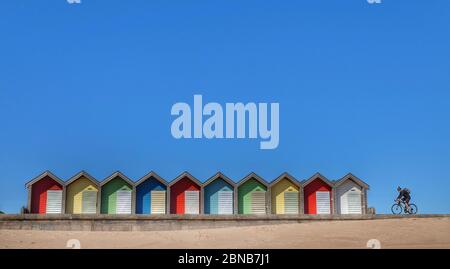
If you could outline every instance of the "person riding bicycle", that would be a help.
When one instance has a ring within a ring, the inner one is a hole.
[[[396,201],[402,200],[405,204],[406,206],[406,210],[409,211],[409,202],[411,199],[410,193],[409,189],[405,188],[402,188],[398,186],[397,189],[397,190],[399,193],[398,197],[397,197]]]

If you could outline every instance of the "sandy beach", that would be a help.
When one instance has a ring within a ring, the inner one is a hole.
[[[199,248],[242,248],[246,249],[289,248],[367,248],[367,242],[372,239],[378,240],[383,248],[450,248],[450,218],[425,218],[423,219],[397,219],[375,220],[341,221],[308,222],[292,224],[286,224],[259,226],[190,230],[135,232],[82,232],[60,231],[12,230],[0,230],[0,248],[66,248],[67,241],[71,239],[78,239],[82,248],[125,248],[142,249],[161,248],[165,249],[178,248],[194,249]]]

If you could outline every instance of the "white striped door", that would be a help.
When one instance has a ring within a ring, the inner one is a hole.
[[[166,191],[151,191],[151,214],[165,214],[166,212]]]
[[[82,194],[82,213],[85,214],[95,214],[97,211],[97,191],[83,191]]]
[[[329,214],[331,213],[330,204],[330,192],[326,191],[317,191],[316,194],[316,202],[317,214]]]
[[[251,195],[252,199],[251,204],[251,210],[252,214],[265,214],[266,212],[266,192],[264,191],[253,191]]]
[[[185,191],[185,214],[198,214],[200,213],[199,206],[199,191]]]
[[[362,214],[361,197],[360,193],[353,191],[354,192],[351,191],[346,194],[347,198],[347,213],[350,214]]]
[[[231,191],[219,191],[218,194],[218,214],[224,214],[224,215],[228,214],[233,214],[233,192]]]
[[[62,212],[62,197],[63,191],[61,190],[48,190],[47,192],[46,211],[47,214],[61,214]]]
[[[121,191],[117,191],[116,210],[116,214],[131,214],[131,209],[132,191],[122,190]]]
[[[284,192],[284,208],[285,214],[298,214],[299,211],[298,206],[298,192],[297,192],[288,191]]]
[[[340,194],[339,201],[340,210],[339,214],[349,214],[348,209],[348,204],[347,193],[345,193],[341,195]]]

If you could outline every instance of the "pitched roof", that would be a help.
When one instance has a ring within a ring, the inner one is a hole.
[[[111,175],[106,178],[101,182],[100,186],[104,186],[106,184],[110,181],[117,177],[121,178],[122,179],[132,186],[134,186],[134,182],[122,173],[120,171],[116,171]]]
[[[45,171],[25,184],[25,185],[27,188],[31,186],[35,183],[48,176],[49,177],[55,181],[62,186],[66,185],[65,184],[64,181],[59,178],[48,170]]]
[[[100,184],[97,180],[88,173],[86,171],[82,170],[70,178],[65,184],[67,186],[69,185],[80,178],[83,177],[87,178],[89,180],[96,185],[99,186]]]
[[[268,188],[269,186],[269,184],[262,178],[255,173],[253,172],[250,173],[250,174],[245,177],[241,180],[239,182],[237,185],[237,186],[241,186],[242,185],[249,180],[253,178],[254,179],[262,184]]]
[[[327,184],[331,187],[335,186],[334,185],[334,183],[321,174],[319,173],[317,173],[302,183],[303,187],[307,186],[309,184],[313,181],[318,178],[325,182]]]
[[[186,171],[182,173],[173,180],[170,182],[168,186],[170,187],[177,183],[179,181],[183,179],[183,178],[187,178],[191,180],[199,186],[202,187],[203,184],[196,178],[189,173],[189,172]]]
[[[155,172],[153,171],[151,171],[148,173],[136,182],[135,185],[136,187],[143,183],[147,180],[153,177],[154,178],[161,183],[166,186],[169,184],[161,177]]]
[[[291,182],[298,187],[301,187],[301,183],[291,175],[289,173],[285,172],[278,177],[272,182],[270,183],[270,187],[272,187],[282,180],[285,179],[289,180]]]
[[[344,183],[345,181],[350,180],[354,181],[357,184],[362,187],[369,190],[370,186],[362,180],[357,177],[351,173],[349,173],[335,183],[336,188],[337,187]]]
[[[208,179],[203,185],[203,187],[205,187],[216,180],[217,179],[222,179],[229,184],[234,187],[236,186],[236,183],[222,173],[221,172],[217,172],[217,173]]]

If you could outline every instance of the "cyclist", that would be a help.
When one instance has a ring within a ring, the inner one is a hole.
[[[399,185],[397,188],[397,190],[399,193],[398,198],[397,196],[396,202],[400,200],[401,200],[405,203],[406,207],[406,211],[410,212],[409,211],[409,202],[411,198],[409,189],[405,188],[401,188]]]

